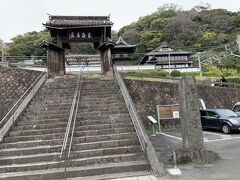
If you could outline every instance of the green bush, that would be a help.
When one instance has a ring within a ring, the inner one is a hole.
[[[173,70],[170,74],[170,76],[175,77],[180,77],[181,76],[181,72],[177,70]]]
[[[193,77],[199,76],[200,73],[198,72],[181,72],[181,76],[195,76]]]
[[[222,73],[220,69],[214,65],[208,65],[208,67],[207,65],[204,73],[204,76],[211,77],[221,77],[222,75]]]
[[[167,72],[163,70],[158,70],[158,73],[160,77],[166,77],[167,76]]]

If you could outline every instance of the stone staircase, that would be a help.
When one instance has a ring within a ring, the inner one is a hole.
[[[85,78],[82,85],[81,96],[74,134],[72,149],[70,159],[66,162],[67,170],[67,179],[104,179],[147,174],[147,164],[135,131],[119,89],[112,79],[89,78]],[[64,179],[64,161],[60,161],[59,157],[67,124],[70,109],[76,83],[76,77],[72,76],[47,81],[34,98],[34,99],[5,138],[3,143],[0,144],[0,179],[19,180],[32,179]]]

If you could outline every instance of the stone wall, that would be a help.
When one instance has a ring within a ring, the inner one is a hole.
[[[41,73],[41,72],[26,70],[15,68],[4,68],[0,67],[0,120],[4,117],[9,110],[14,104],[28,88],[36,79]]]
[[[150,115],[157,119],[156,105],[162,105],[177,104],[179,103],[178,98],[178,84],[174,83],[168,83],[152,81],[128,80],[124,80],[131,96],[142,119],[144,124],[147,125],[148,123],[147,116]],[[226,88],[222,87],[198,86],[198,91],[199,95],[205,102],[207,108],[227,108],[231,109],[236,102],[240,101],[240,89]],[[165,129],[172,128],[170,126],[179,127],[179,122],[175,122],[167,120],[160,123]]]

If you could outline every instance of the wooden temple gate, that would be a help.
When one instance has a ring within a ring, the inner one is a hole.
[[[43,25],[50,31],[52,42],[48,42],[44,41],[41,45],[41,47],[46,48],[48,52],[48,69],[49,73],[54,73],[62,75],[66,74],[65,73],[65,49],[71,49],[70,43],[84,43],[89,42],[94,44],[94,48],[98,49],[100,51],[101,63],[101,70],[103,74],[104,74],[111,70],[112,63],[111,60],[111,50],[114,46],[110,39],[111,39],[111,28],[113,24],[110,20],[109,16],[53,16],[49,15],[49,20]]]

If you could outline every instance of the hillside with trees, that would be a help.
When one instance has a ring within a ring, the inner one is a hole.
[[[158,8],[157,11],[149,15],[139,18],[138,21],[124,27],[119,30],[119,35],[123,36],[124,39],[131,44],[137,44],[138,46],[137,51],[143,53],[152,50],[158,46],[161,42],[165,41],[175,48],[188,49],[194,51],[200,51],[213,49],[219,51],[223,50],[226,44],[233,44],[237,36],[240,32],[240,12],[231,12],[225,9],[210,9],[210,5],[208,4],[196,6],[188,11],[182,10],[178,5],[172,4],[167,4]]]
[[[139,18],[139,20],[123,27],[117,32],[112,31],[112,38],[115,43],[117,36],[121,36],[130,44],[136,44],[137,46],[136,52],[141,54],[151,51],[165,41],[172,47],[178,49],[190,51],[194,54],[201,51],[201,58],[212,64],[229,68],[236,67],[239,63],[239,57],[230,56],[233,53],[239,53],[238,47],[236,43],[237,34],[240,34],[240,12],[232,12],[225,9],[210,9],[210,4],[202,4],[194,7],[190,10],[186,11],[177,5],[173,4],[167,4],[158,8],[156,12]],[[46,51],[38,46],[44,40],[50,40],[50,34],[46,30],[38,32],[34,31],[19,35],[13,38],[11,43],[8,44],[9,48],[7,49],[5,54],[12,56],[46,56]],[[66,50],[66,54],[95,54],[96,52],[91,43],[87,43],[83,44],[71,44],[72,49]]]

